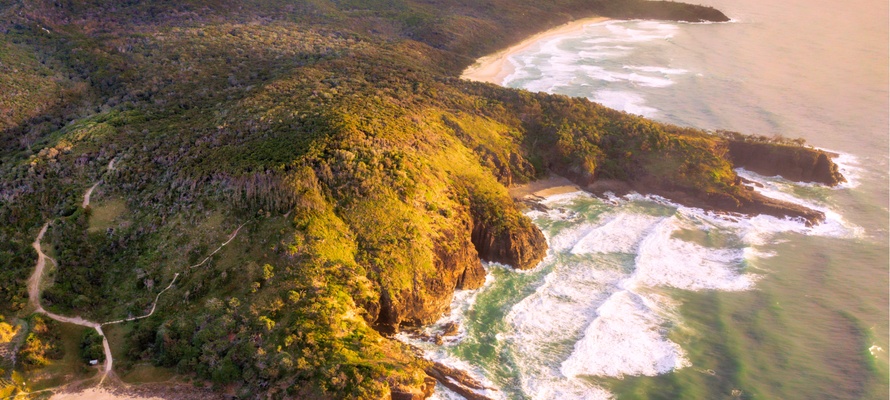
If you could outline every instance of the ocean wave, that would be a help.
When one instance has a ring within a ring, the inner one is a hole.
[[[757,192],[767,197],[802,206],[825,213],[825,221],[809,228],[800,221],[781,220],[774,217],[770,228],[759,223],[765,218],[763,216],[752,218],[741,222],[748,222],[748,226],[760,226],[765,233],[794,232],[818,236],[841,238],[852,238],[863,237],[864,229],[849,222],[839,213],[828,206],[810,198],[803,198],[793,194],[794,187],[815,186],[788,181],[780,177],[767,177],[740,168],[735,170],[740,177],[758,183],[751,188]]]
[[[600,90],[595,92],[593,96],[589,98],[590,100],[611,108],[646,117],[651,117],[659,113],[656,108],[645,106],[645,99],[642,95],[629,91],[607,90]]]
[[[659,317],[659,308],[658,303],[627,289],[614,294],[596,310],[597,317],[585,330],[583,338],[576,343],[572,353],[560,366],[560,370],[563,375],[574,378],[585,375],[619,377],[626,375],[645,375],[652,376],[668,372],[689,365],[680,346],[666,338],[661,327],[665,320]]]

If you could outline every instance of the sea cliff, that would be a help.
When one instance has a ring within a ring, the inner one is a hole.
[[[838,166],[832,160],[836,155],[821,150],[790,144],[763,142],[755,142],[743,140],[729,140],[729,156],[737,167],[741,167],[765,176],[781,176],[792,181],[820,183],[829,186],[835,186],[846,181],[840,172]]]
[[[0,122],[0,313],[14,319],[28,316],[26,281],[37,261],[31,245],[43,225],[52,223],[43,243],[57,255],[54,283],[42,291],[41,304],[55,313],[111,322],[152,312],[150,316],[121,325],[127,334],[109,335],[118,368],[112,376],[134,375],[147,364],[214,390],[246,397],[299,398],[376,398],[430,395],[430,374],[443,374],[389,336],[403,329],[431,323],[447,312],[454,290],[478,288],[484,280],[483,260],[522,269],[533,268],[547,252],[544,238],[509,195],[506,188],[556,173],[594,192],[608,183],[643,193],[661,194],[680,203],[725,211],[797,216],[816,222],[819,216],[758,196],[742,185],[732,168],[757,163],[752,151],[734,154],[728,140],[702,131],[660,124],[579,99],[518,91],[456,78],[477,58],[546,28],[593,15],[723,21],[726,17],[713,9],[670,2],[571,1],[551,3],[523,0],[488,2],[433,1],[365,2],[182,1],[175,4],[37,1],[0,5],[0,63],[0,82],[11,86]],[[96,188],[90,208],[81,207],[84,190]],[[27,379],[42,379],[39,367]],[[25,390],[13,384],[3,394]],[[815,160],[813,167],[833,164]]]

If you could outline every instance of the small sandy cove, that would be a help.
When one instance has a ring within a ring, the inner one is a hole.
[[[514,66],[508,61],[508,57],[523,51],[535,44],[544,40],[560,36],[569,35],[581,32],[585,26],[596,23],[600,23],[609,20],[604,17],[592,17],[569,22],[553,29],[542,32],[528,38],[517,44],[493,54],[478,59],[476,63],[465,70],[460,78],[474,81],[485,82],[502,85],[505,78],[514,72]]]
[[[509,189],[509,193],[514,199],[521,200],[528,198],[545,198],[556,195],[581,191],[582,189],[567,179],[556,175],[552,175],[547,178],[531,182],[527,184],[516,186]]]

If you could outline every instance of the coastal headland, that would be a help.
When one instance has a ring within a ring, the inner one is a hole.
[[[820,213],[764,198],[745,186],[733,169],[747,166],[779,175],[795,167],[803,179],[838,170],[817,149],[763,142],[775,161],[797,153],[793,162],[759,162],[760,150],[733,150],[733,143],[750,141],[651,121],[577,98],[515,90],[458,77],[480,57],[555,26],[578,30],[591,16],[725,22],[729,18],[713,8],[671,2],[574,0],[552,4],[529,0],[360,2],[184,1],[173,3],[129,2],[123,4],[37,0],[0,5],[0,63],[0,81],[13,88],[1,100],[0,139],[0,316],[18,323],[32,318],[26,283],[43,251],[57,260],[35,303],[55,315],[79,315],[90,321],[115,321],[104,330],[115,362],[109,378],[133,383],[184,382],[197,389],[237,397],[304,398],[426,398],[434,385],[430,375],[449,375],[391,337],[403,329],[427,325],[448,312],[455,290],[479,288],[486,281],[482,261],[500,262],[518,269],[533,269],[547,252],[546,240],[508,190],[555,174],[585,190],[658,194],[682,204],[727,212],[768,214],[819,223]],[[61,337],[63,329],[51,324],[50,332],[34,332],[32,343],[15,351],[23,356],[0,364],[0,394],[13,396],[37,391],[62,391],[57,378],[75,376],[87,367],[62,362],[83,358],[80,345],[90,337]],[[30,245],[49,220],[52,224],[39,252]],[[503,72],[499,66],[486,73],[495,82]]]

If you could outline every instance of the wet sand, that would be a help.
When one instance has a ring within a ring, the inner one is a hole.
[[[594,17],[581,19],[567,23],[556,28],[539,33],[528,38],[517,44],[493,54],[478,59],[476,63],[465,70],[460,78],[474,81],[485,82],[502,85],[505,78],[514,72],[514,66],[508,61],[509,57],[525,50],[538,42],[555,37],[570,35],[581,32],[586,25],[608,21],[606,17]]]

